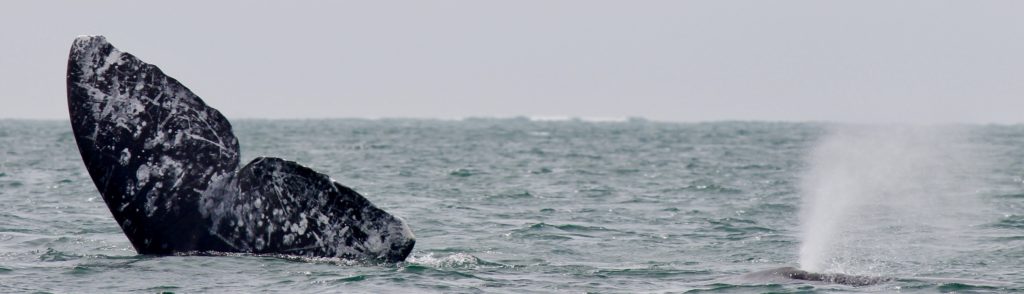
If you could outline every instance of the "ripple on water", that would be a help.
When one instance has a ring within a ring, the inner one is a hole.
[[[681,276],[703,276],[713,273],[709,270],[689,270],[660,267],[649,267],[645,268],[608,269],[600,269],[593,272],[594,275],[605,277],[611,277],[615,276],[624,277],[663,278]]]
[[[335,282],[341,282],[346,283],[363,281],[367,279],[367,276],[363,275],[353,275],[355,276],[351,276],[333,280]]]
[[[619,194],[617,190],[613,188],[605,186],[601,186],[597,187],[593,187],[577,189],[575,193],[582,197],[593,198],[606,198],[618,196]]]
[[[480,174],[482,174],[482,171],[477,170],[473,169],[463,168],[458,168],[460,169],[453,170],[449,172],[449,175],[455,177],[461,177],[463,178],[472,176]]]
[[[708,193],[721,194],[740,194],[744,192],[742,189],[731,187],[710,183],[696,183],[694,184],[688,185],[682,188],[682,190],[687,191],[692,191]]]
[[[543,167],[539,169],[530,170],[530,173],[533,174],[545,174],[552,173],[553,171],[551,168]]]
[[[951,283],[945,283],[938,286],[937,289],[939,292],[950,293],[968,292],[983,291],[987,292],[992,291],[997,291],[1001,290],[999,287],[982,285],[975,285],[956,282]]]
[[[67,272],[67,274],[74,275],[87,275],[92,274],[97,272],[97,270],[89,266],[83,265],[77,265],[73,267],[72,267],[70,271]]]
[[[160,285],[162,286],[157,286],[144,289],[142,291],[149,293],[174,293],[171,291],[175,290],[180,289],[182,288],[177,286],[164,285]]]
[[[554,225],[541,222],[529,225],[527,229],[534,230],[538,230],[555,229],[563,231],[572,232],[594,232],[613,231],[607,228],[598,226],[586,226],[582,225],[570,224]]]
[[[1024,193],[1012,193],[1008,194],[1003,194],[994,196],[994,197],[999,198],[1006,198],[1013,199],[1020,198],[1024,198]]]
[[[1024,215],[1009,215],[996,222],[993,226],[1000,228],[1019,229],[1024,229]]]
[[[713,219],[707,219],[708,224],[712,225],[713,231],[718,232],[725,232],[730,234],[728,235],[741,234],[775,232],[772,229],[759,226],[756,226],[757,222],[751,220],[728,217],[729,218]]]
[[[510,191],[508,192],[500,193],[488,198],[497,199],[508,199],[513,200],[518,199],[535,198],[529,191]]]
[[[47,248],[45,252],[38,257],[38,260],[48,262],[66,261],[80,259],[81,256],[63,252],[56,250],[52,248]]]
[[[571,240],[575,237],[590,238],[595,238],[597,234],[605,232],[613,232],[615,231],[604,227],[594,226],[589,226],[570,224],[554,225],[541,222],[541,223],[526,224],[526,227],[516,229],[507,234],[506,236],[523,239],[546,240]]]
[[[787,292],[783,285],[777,284],[749,285],[721,283],[714,283],[705,286],[687,291],[684,293],[783,293]],[[814,287],[799,287],[800,292],[810,292]]]

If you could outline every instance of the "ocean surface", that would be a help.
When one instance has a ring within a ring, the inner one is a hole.
[[[282,157],[305,164],[364,194],[374,204],[406,220],[417,237],[416,247],[405,263],[386,264],[279,256],[138,256],[115,222],[84,168],[67,121],[0,120],[0,292],[101,293],[293,292],[398,293],[761,293],[765,292],[990,293],[1024,292],[1024,126],[938,126],[924,130],[895,126],[858,127],[818,123],[721,122],[717,123],[664,123],[639,120],[592,122],[577,120],[544,121],[520,119],[415,120],[235,120],[233,124],[241,146],[243,163],[262,155]],[[800,265],[821,271],[887,277],[888,282],[862,287],[752,276],[753,271]]]

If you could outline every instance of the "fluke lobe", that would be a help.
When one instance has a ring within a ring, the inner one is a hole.
[[[415,244],[415,238],[404,221],[376,207],[361,195],[324,175],[294,162],[272,157],[260,157],[240,168],[238,142],[227,119],[176,80],[164,74],[160,69],[114,47],[101,36],[81,36],[71,46],[67,75],[68,104],[73,132],[87,170],[115,219],[139,254],[200,254],[214,252],[229,252],[326,257],[394,262],[405,260]]]

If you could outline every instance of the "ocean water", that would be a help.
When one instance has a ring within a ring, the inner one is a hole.
[[[949,126],[906,132],[887,126],[862,127],[812,123],[729,122],[684,124],[632,120],[623,122],[535,121],[525,119],[405,120],[235,120],[244,163],[259,155],[280,156],[309,166],[360,192],[378,206],[407,220],[417,237],[416,249],[405,263],[385,264],[278,256],[138,256],[111,217],[83,166],[67,121],[0,120],[0,292],[103,293],[205,292],[488,293],[599,293],[684,292],[703,293],[816,292],[991,293],[1024,292],[1024,126]],[[748,276],[750,272],[799,264],[818,270],[893,278],[889,282],[861,287]]]

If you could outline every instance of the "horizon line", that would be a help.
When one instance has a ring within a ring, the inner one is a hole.
[[[484,120],[524,120],[532,122],[576,122],[599,123],[628,123],[632,122],[693,124],[708,123],[780,123],[803,124],[837,124],[860,125],[911,125],[930,126],[953,125],[988,125],[1005,126],[1024,125],[1024,121],[1018,122],[966,122],[962,121],[936,122],[882,121],[809,120],[782,120],[760,119],[721,119],[699,120],[671,120],[653,119],[640,116],[613,117],[599,116],[559,116],[541,115],[537,116],[521,115],[514,116],[475,116],[453,117],[403,117],[399,116],[363,117],[256,117],[252,116],[231,118],[230,121],[306,121],[351,120],[374,121],[400,120],[417,121],[461,121]],[[70,121],[70,118],[41,117],[0,117],[0,121]]]

